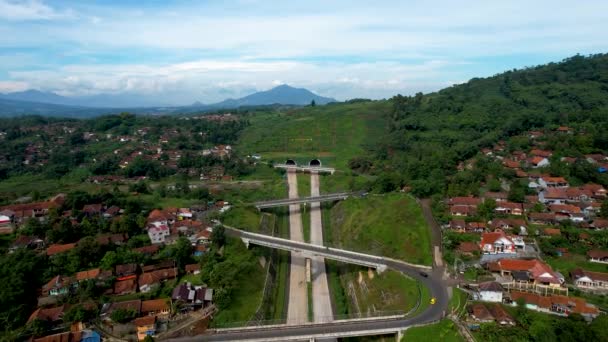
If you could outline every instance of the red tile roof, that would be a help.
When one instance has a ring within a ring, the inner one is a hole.
[[[40,308],[34,311],[30,316],[28,320],[28,323],[36,319],[46,321],[50,321],[52,322],[60,320],[67,309],[66,304],[60,306],[51,308]]]
[[[151,312],[153,312],[169,310],[169,305],[168,303],[169,299],[165,298],[161,298],[163,299],[146,300],[141,302],[141,313],[145,315]]]
[[[66,252],[76,247],[76,243],[71,243],[67,244],[54,244],[49,246],[46,251],[47,256],[50,256],[61,253]]]
[[[96,278],[100,275],[101,271],[99,268],[95,268],[90,270],[78,272],[76,274],[76,280],[79,281],[87,280]]]

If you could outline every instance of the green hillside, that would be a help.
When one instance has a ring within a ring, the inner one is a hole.
[[[264,114],[258,114],[248,118],[251,125],[243,131],[237,145],[238,150],[244,153],[260,153],[264,159],[283,162],[288,158],[295,158],[299,161],[307,162],[312,158],[321,158],[323,163],[343,169],[347,169],[347,164],[350,159],[364,152],[365,144],[373,145],[386,130],[386,115],[390,110],[390,103],[386,101],[376,101],[345,104],[333,104],[325,106],[310,107],[284,112],[275,112]]]
[[[352,165],[362,170],[383,170],[378,188],[388,191],[406,184],[411,185],[417,195],[425,196],[444,191],[459,162],[474,156],[484,147],[490,147],[499,140],[515,136],[531,129],[555,128],[561,125],[567,125],[585,133],[584,141],[566,141],[565,146],[576,144],[579,152],[599,153],[608,151],[608,66],[608,55],[602,54],[586,57],[577,55],[564,61],[522,70],[513,70],[485,79],[475,78],[464,84],[455,86],[427,95],[420,94],[405,97],[399,95],[393,98],[388,132],[380,145],[368,150],[368,157],[361,157]]]

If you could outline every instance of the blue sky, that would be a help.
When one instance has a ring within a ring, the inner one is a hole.
[[[185,104],[197,101],[208,103],[267,89],[282,83],[310,89],[321,94],[342,100],[356,97],[385,98],[401,93],[429,92],[479,76],[489,76],[507,69],[519,68],[559,60],[572,55],[607,52],[608,1],[435,1],[431,3],[419,1],[218,1],[100,1],[0,0],[0,92],[36,89],[72,96],[117,93],[151,96],[170,104]]]

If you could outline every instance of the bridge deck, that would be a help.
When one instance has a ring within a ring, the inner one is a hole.
[[[299,204],[319,202],[333,201],[338,200],[343,200],[358,193],[346,192],[344,193],[339,193],[327,194],[316,196],[305,197],[297,198],[291,198],[257,202],[253,204],[257,207],[255,208],[261,209],[282,206],[286,206],[295,204]]]

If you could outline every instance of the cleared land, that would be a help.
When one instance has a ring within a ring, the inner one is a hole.
[[[383,312],[407,312],[415,307],[419,296],[418,282],[395,271],[387,271],[379,275],[374,272],[376,271],[369,272],[365,269],[349,267],[349,271],[342,275],[341,280],[348,299],[349,313],[354,314],[360,313],[363,316],[373,315]]]
[[[414,263],[432,265],[432,254],[429,230],[422,214],[421,209],[413,197],[399,193],[394,193],[383,196],[369,196],[361,199],[355,198],[338,203],[331,210],[331,234],[331,241],[333,245],[352,250],[399,259]]]
[[[391,111],[390,103],[386,101],[376,101],[378,102],[359,103],[336,106],[332,105],[306,108],[295,111],[254,115],[249,118],[251,125],[244,130],[237,145],[238,150],[244,153],[260,153],[265,160],[274,160],[278,162],[283,162],[288,158],[294,158],[299,162],[307,162],[313,158],[320,158],[324,165],[330,165],[343,170],[347,169],[348,160],[364,152],[363,145],[372,143],[381,136],[386,124],[383,114]]]

